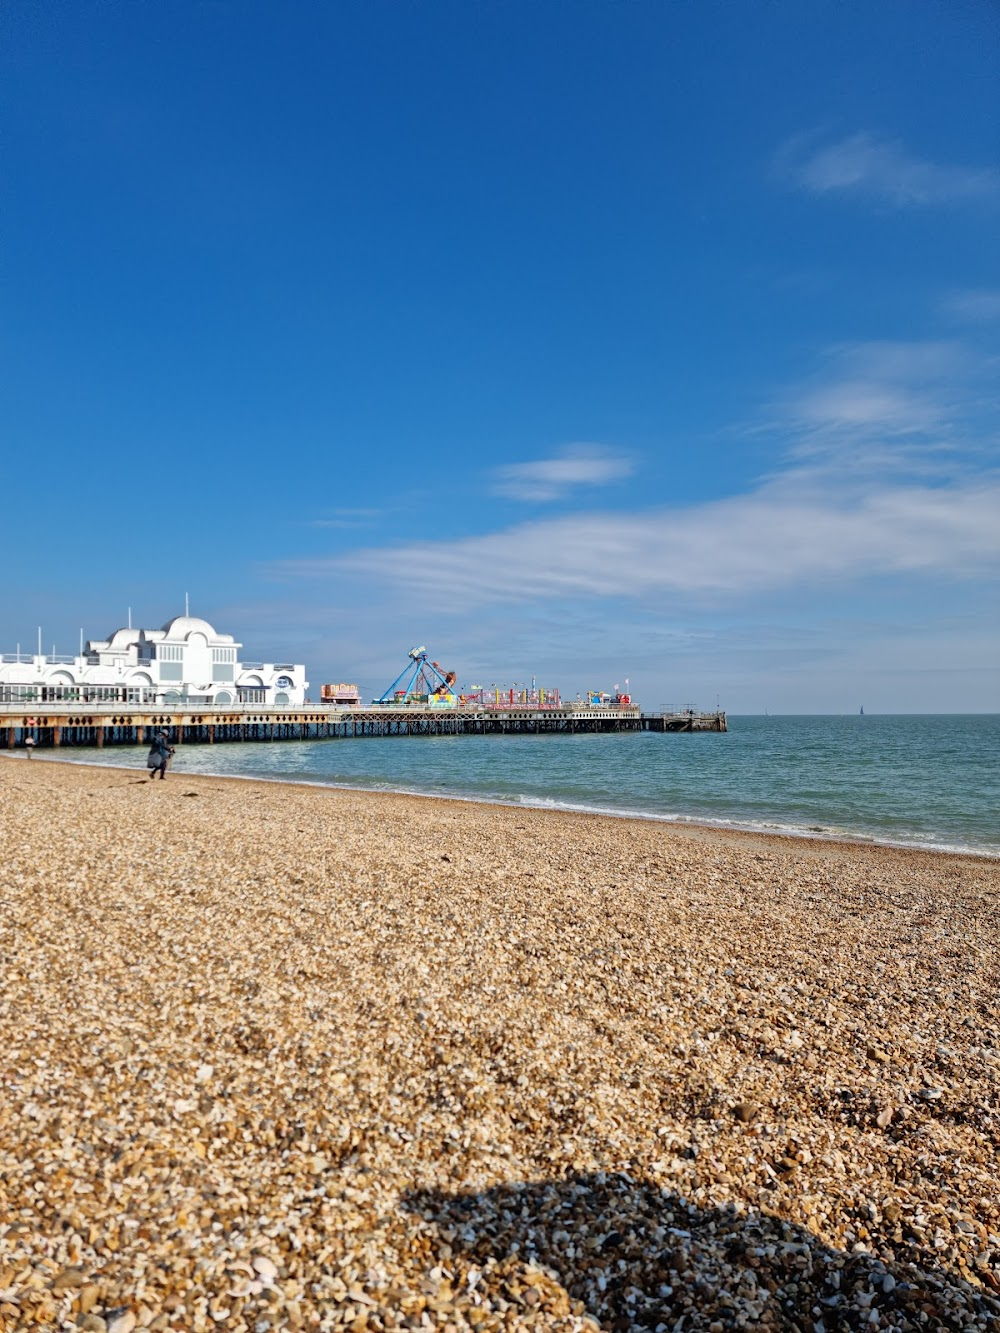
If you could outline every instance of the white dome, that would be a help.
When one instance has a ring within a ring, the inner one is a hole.
[[[212,625],[200,618],[185,615],[181,615],[173,618],[162,627],[163,633],[172,639],[185,638],[195,632],[203,634],[209,639],[218,641],[222,637],[230,638],[230,636],[219,636]]]
[[[116,630],[112,636],[107,641],[109,647],[124,647],[134,642],[138,642],[140,631],[137,629],[123,627]]]

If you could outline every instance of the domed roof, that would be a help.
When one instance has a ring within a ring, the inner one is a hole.
[[[180,615],[173,618],[162,627],[163,633],[173,638],[186,637],[193,632],[199,632],[212,639],[217,639],[221,637],[208,622],[200,618],[187,615]]]
[[[114,632],[106,642],[111,646],[118,647],[127,645],[133,642],[137,642],[140,634],[140,630],[127,627],[121,627]]]

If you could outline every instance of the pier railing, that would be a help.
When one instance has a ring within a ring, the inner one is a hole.
[[[0,654],[0,663],[17,665],[21,664],[30,665],[40,661],[47,665],[73,665],[77,659],[74,655],[46,653],[42,654],[23,652],[5,652]]]
[[[96,717],[112,714],[167,714],[171,716],[192,715],[204,716],[210,713],[255,715],[264,711],[285,714],[328,710],[328,704],[300,704],[248,703],[238,702],[222,705],[184,701],[164,701],[148,699],[141,701],[52,701],[30,700],[0,703],[0,720],[7,716],[38,715],[54,716],[85,715]]]

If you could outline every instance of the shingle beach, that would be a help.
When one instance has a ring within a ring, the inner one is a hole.
[[[975,858],[677,828],[665,824],[172,774],[152,785],[140,771],[0,759],[0,1329],[79,1330],[518,1329],[1000,1329],[1000,862]]]

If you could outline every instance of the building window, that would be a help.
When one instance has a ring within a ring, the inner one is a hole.
[[[183,667],[181,662],[166,662],[161,660],[160,665],[160,679],[163,681],[181,681],[183,678]]]
[[[232,683],[234,679],[234,665],[225,665],[213,664],[212,671],[212,678],[214,682],[225,682]]]

